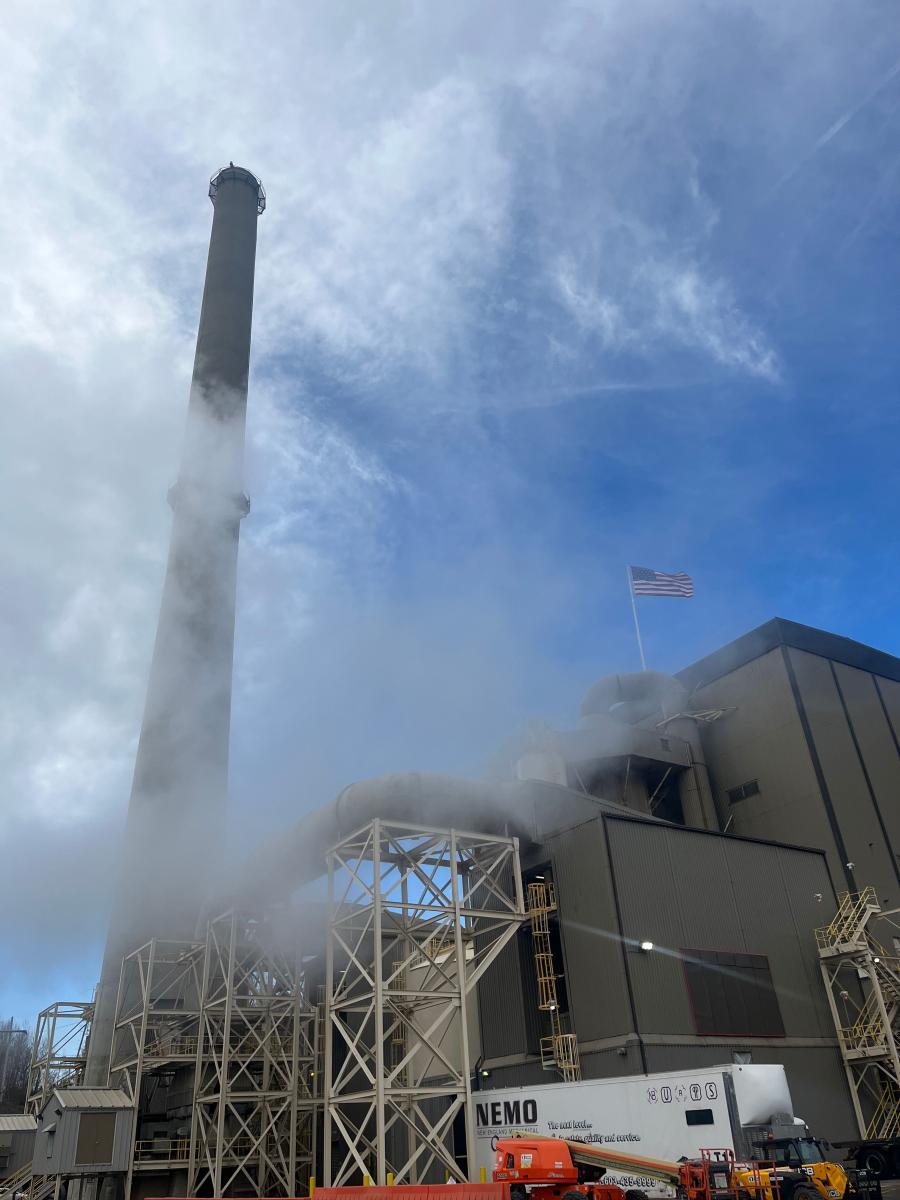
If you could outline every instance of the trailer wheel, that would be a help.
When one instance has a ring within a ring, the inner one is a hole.
[[[578,1191],[571,1190],[563,1194],[562,1200],[585,1200],[585,1194]]]
[[[880,1151],[873,1148],[863,1150],[858,1157],[858,1166],[862,1169],[869,1171],[874,1176],[881,1177],[885,1172],[887,1165],[885,1155]]]
[[[639,1189],[629,1189],[625,1191],[625,1200],[649,1200],[647,1193]]]

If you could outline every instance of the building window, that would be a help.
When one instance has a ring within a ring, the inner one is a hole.
[[[784,1037],[785,1031],[767,957],[762,955],[695,950],[682,950],[687,984],[697,1035],[725,1035],[747,1037]]]
[[[733,804],[750,797],[759,794],[760,790],[758,780],[754,779],[746,782],[734,788],[728,789],[727,794],[729,803]]]
[[[714,1117],[712,1109],[706,1108],[700,1109],[686,1110],[685,1114],[686,1118],[686,1122],[688,1126],[710,1125],[714,1124]]]

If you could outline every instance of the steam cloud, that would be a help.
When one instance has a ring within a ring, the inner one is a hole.
[[[229,157],[260,169],[271,199],[260,233],[246,482],[254,506],[242,529],[231,766],[230,861],[357,779],[402,769],[477,772],[503,737],[534,713],[566,726],[593,677],[635,667],[620,564],[638,559],[688,567],[709,581],[695,608],[647,630],[660,669],[673,668],[772,613],[772,599],[743,572],[748,555],[772,552],[769,528],[797,481],[788,413],[823,423],[820,396],[794,398],[791,352],[772,332],[784,311],[806,311],[794,283],[803,261],[827,262],[835,223],[854,230],[861,211],[876,225],[892,196],[868,206],[880,127],[854,120],[855,159],[837,134],[765,209],[764,195],[884,70],[881,33],[890,9],[803,0],[781,11],[763,4],[675,12],[662,3],[401,6],[394,22],[362,21],[349,5],[271,5],[252,22],[241,4],[125,11],[80,0],[63,22],[32,5],[10,13],[5,47],[9,97],[0,143],[16,183],[16,217],[4,225],[7,300],[0,315],[0,477],[5,481],[0,651],[8,684],[0,697],[1,1011],[25,1015],[58,996],[85,997],[97,976],[139,728],[170,529],[164,495],[176,476],[209,222],[201,181]],[[834,624],[835,591],[812,589],[802,617]],[[146,836],[147,854],[163,860],[171,833],[164,822]],[[799,516],[788,549],[817,540]],[[147,46],[157,47],[166,70],[147,70]],[[260,72],[235,67],[234,45]]]

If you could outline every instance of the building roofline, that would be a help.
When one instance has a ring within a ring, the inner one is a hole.
[[[900,682],[900,659],[891,654],[845,637],[781,618],[775,617],[676,673],[676,677],[692,692],[781,646],[788,646],[892,680]]]
[[[807,845],[802,845],[765,838],[702,828],[654,818],[649,818],[638,812],[624,810],[617,812],[604,811],[600,816],[602,820],[620,820],[635,823],[655,823],[669,829],[741,842],[746,842],[817,855],[824,859],[827,866],[827,852],[820,848]]]

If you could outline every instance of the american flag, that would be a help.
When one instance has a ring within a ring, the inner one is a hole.
[[[660,572],[642,567],[630,566],[632,590],[635,596],[643,595],[689,597],[694,596],[694,587],[691,577],[682,572],[672,574]]]

